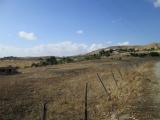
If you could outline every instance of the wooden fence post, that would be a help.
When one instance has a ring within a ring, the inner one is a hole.
[[[118,67],[117,70],[119,73],[122,80],[124,81],[124,79],[121,71]]]
[[[47,107],[46,109],[46,107],[47,103],[43,103],[42,106],[42,107],[41,120],[46,120]]]
[[[88,83],[86,83],[85,94],[85,119],[83,120],[88,120],[88,103],[87,99],[88,95]]]
[[[107,95],[109,95],[109,93],[102,80],[98,73],[97,72],[97,76],[103,87]]]
[[[108,96],[108,100],[111,100],[111,92],[107,90],[107,89],[104,84],[101,78],[97,72],[97,76],[105,91]]]
[[[118,89],[118,84],[114,74],[112,70],[111,72],[113,79],[114,80],[117,87]]]

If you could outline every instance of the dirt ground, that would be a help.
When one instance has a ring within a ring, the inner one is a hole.
[[[120,120],[160,120],[160,62],[156,60],[156,61],[152,63],[154,63],[152,67],[148,67],[151,69],[144,69],[142,73],[143,73],[144,78],[142,79],[142,83],[141,87],[140,94],[131,105],[129,109],[128,114],[127,112],[123,114],[120,118]]]
[[[107,59],[88,61],[66,64],[49,66],[45,67],[31,68],[21,68],[19,71],[22,73],[16,75],[8,76],[0,76],[0,120],[39,120],[41,115],[42,109],[42,104],[47,102],[47,120],[84,120],[85,86],[88,82],[88,116],[89,120],[103,120],[118,119],[123,120],[127,119],[150,120],[155,116],[160,117],[157,113],[151,111],[154,107],[151,108],[151,106],[157,106],[154,104],[152,95],[155,96],[155,100],[159,101],[155,94],[155,88],[158,92],[158,87],[154,87],[158,84],[154,72],[154,65],[159,60],[151,58],[128,58],[121,60],[113,60]],[[108,95],[106,94],[104,89],[97,77],[97,73],[99,74],[106,88],[110,92],[111,100],[108,99]],[[144,117],[148,115],[148,118]]]
[[[160,120],[160,62],[156,62],[158,63],[154,64],[153,68],[150,70],[148,71],[152,74],[144,74],[146,79],[147,80],[143,82],[144,87],[143,88],[142,95],[135,101],[138,102],[134,105],[136,105],[132,114],[133,115],[135,119],[142,120]]]

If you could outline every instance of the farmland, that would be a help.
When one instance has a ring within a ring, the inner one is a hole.
[[[51,65],[42,67],[32,68],[26,68],[22,67],[19,69],[20,73],[15,75],[7,76],[0,76],[0,120],[39,120],[42,113],[42,104],[47,102],[47,114],[46,116],[47,120],[84,120],[85,94],[85,86],[88,82],[88,93],[87,100],[88,104],[87,108],[88,114],[88,118],[91,120],[97,120],[118,119],[118,117],[122,120],[136,117],[136,111],[135,107],[139,104],[139,100],[144,94],[145,88],[151,83],[154,76],[153,71],[153,67],[157,60],[152,58],[138,58],[128,57],[121,60],[115,60],[107,59],[84,61],[80,62],[63,64],[57,65]],[[97,77],[97,72],[107,90],[110,94],[111,98],[109,100],[108,94],[106,94],[105,90],[101,83]],[[22,65],[22,62],[16,61],[15,59],[14,64],[18,65],[18,64]],[[143,112],[143,115],[148,114],[148,113]],[[26,62],[25,65],[31,62]],[[152,113],[149,114],[152,116]],[[140,118],[141,116],[137,116]]]

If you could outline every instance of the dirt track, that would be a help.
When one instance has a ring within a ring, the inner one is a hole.
[[[160,62],[159,62],[157,63],[156,63],[153,69],[153,72],[151,76],[150,74],[149,78],[151,78],[151,80],[144,82],[144,88],[143,95],[142,95],[140,100],[137,102],[140,102],[136,105],[138,105],[135,109],[135,116],[137,116],[136,119],[141,120],[160,120]],[[147,75],[144,76],[147,77],[148,77]],[[147,78],[146,79],[147,81]]]
[[[154,118],[154,120],[160,120],[160,62],[158,62],[155,66],[154,70],[156,77],[156,79],[154,80],[156,80],[154,85],[153,86],[153,90],[151,95],[153,95],[153,97],[151,96],[153,100],[153,108],[155,111],[155,116],[153,116]]]
[[[131,111],[121,116],[119,120],[160,120],[160,62],[156,62],[153,68],[154,69],[151,69],[145,73],[144,71],[143,77],[144,75],[143,79],[141,87],[142,87],[141,95],[135,99],[137,100],[132,104],[130,109]]]

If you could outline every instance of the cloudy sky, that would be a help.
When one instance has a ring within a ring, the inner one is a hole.
[[[109,46],[114,45],[142,44],[154,42],[159,42],[160,38],[160,0],[0,0],[0,57],[9,56],[46,56],[50,55],[61,56],[65,56],[85,53],[90,51]]]

